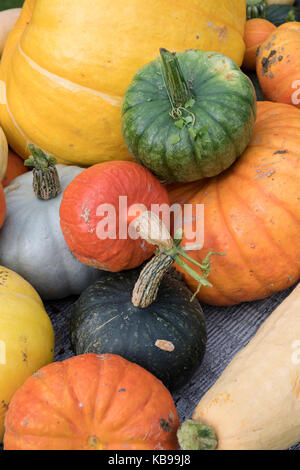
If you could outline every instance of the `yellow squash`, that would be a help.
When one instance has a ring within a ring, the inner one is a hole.
[[[54,350],[54,335],[51,323],[38,294],[27,281],[12,271],[0,266],[0,442],[2,441],[4,430],[4,419],[11,397],[30,375],[53,360]]]
[[[60,162],[87,165],[109,160],[131,159],[121,135],[121,104],[123,95],[135,72],[144,64],[152,60],[158,55],[160,47],[178,51],[194,48],[220,52],[232,58],[241,65],[245,49],[243,38],[246,15],[246,2],[241,0],[222,0],[212,2],[205,0],[129,0],[95,0],[91,1],[75,0],[26,0],[21,16],[7,41],[0,71],[0,120],[12,148],[24,158],[27,154],[27,143],[32,142],[55,156]]]
[[[6,138],[3,131],[0,126],[0,180],[1,182],[6,172],[8,160],[8,146]]]

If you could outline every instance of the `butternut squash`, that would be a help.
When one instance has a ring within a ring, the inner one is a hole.
[[[184,422],[177,434],[182,448],[190,450],[200,449],[235,450],[281,450],[286,449],[300,441],[300,283],[290,295],[273,313],[260,328],[255,336],[243,350],[238,353],[214,385],[200,401],[194,412],[193,419]]]

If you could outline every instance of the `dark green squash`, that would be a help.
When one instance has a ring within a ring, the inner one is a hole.
[[[267,5],[265,1],[266,0],[247,0],[246,5],[247,3],[247,18],[248,20],[254,18],[264,18],[266,17]]]
[[[74,352],[78,355],[86,353],[111,353],[119,355],[132,362],[137,363],[157,376],[171,390],[176,389],[187,383],[202,361],[206,346],[206,329],[204,316],[198,300],[191,301],[191,293],[174,270],[166,275],[161,284],[157,300],[147,308],[140,308],[134,307],[131,301],[132,290],[141,270],[133,270],[119,273],[103,273],[102,278],[84,291],[74,307],[71,319],[71,341]]]
[[[266,19],[278,27],[280,25],[290,21],[300,21],[300,7],[295,7],[288,5],[274,5],[268,5]]]
[[[251,82],[232,60],[218,53],[209,53],[199,50],[189,50],[175,55],[161,48],[161,57],[141,68],[135,75],[133,81],[127,90],[122,104],[122,133],[128,148],[134,158],[163,180],[170,182],[176,181],[187,182],[217,175],[233,164],[246,148],[251,137],[256,116],[256,104],[255,93]]]

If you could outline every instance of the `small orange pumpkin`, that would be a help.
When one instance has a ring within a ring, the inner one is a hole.
[[[257,59],[256,68],[258,78],[264,95],[267,100],[294,105],[300,108],[300,22],[290,22],[281,25],[269,36],[261,46]]]
[[[245,27],[244,38],[246,49],[244,58],[243,65],[247,70],[256,70],[256,60],[258,52],[259,47],[276,28],[276,26],[267,20],[260,18],[254,18],[247,21]]]
[[[24,160],[16,154],[13,151],[9,150],[8,157],[7,169],[3,179],[2,181],[3,187],[7,186],[18,176],[29,171],[29,170],[24,164]]]
[[[176,450],[178,446],[176,435],[179,424],[177,412],[172,398],[169,392],[159,380],[143,368],[116,355],[108,354],[101,355],[87,354],[71,358],[62,362],[53,363],[43,368],[28,379],[12,398],[6,417],[6,432],[4,438],[5,450]]]

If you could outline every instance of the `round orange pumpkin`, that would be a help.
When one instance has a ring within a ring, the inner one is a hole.
[[[6,212],[6,202],[4,193],[2,184],[0,182],[0,228],[1,228],[5,220]]]
[[[114,272],[134,268],[140,265],[154,253],[156,247],[147,243],[142,238],[134,239],[128,235],[128,226],[140,212],[136,205],[145,205],[141,210],[152,210],[157,213],[158,206],[162,204],[169,204],[167,191],[150,171],[135,162],[113,161],[95,165],[85,170],[76,177],[65,190],[60,208],[60,219],[62,231],[69,248],[82,263],[104,270]]]
[[[12,181],[18,176],[29,171],[29,170],[24,164],[24,160],[16,154],[10,150],[9,149],[8,158],[7,169],[3,179],[2,182],[3,186],[5,187],[9,185],[11,181]]]
[[[116,355],[107,354],[101,355],[87,354],[74,357],[63,362],[53,363],[45,367],[29,378],[13,397],[6,416],[5,427],[4,446],[6,450],[176,450],[178,446],[176,434],[179,424],[178,416],[171,395],[159,380],[143,368]]]
[[[198,296],[202,301],[216,305],[231,305],[267,297],[273,293],[289,287],[299,280],[300,276],[300,149],[300,111],[293,106],[259,101],[257,119],[253,136],[249,146],[238,162],[223,174],[204,183],[198,182],[172,187],[169,194],[172,203],[176,202],[193,204],[194,214],[196,204],[204,204],[204,249],[187,252],[191,257],[200,262],[209,251],[226,252],[225,256],[213,257],[211,274],[208,279],[214,287],[202,287]],[[195,291],[197,282],[183,272],[188,285]],[[185,223],[184,229],[195,230],[195,221]],[[184,237],[183,245],[187,244]]]
[[[277,102],[295,105],[300,108],[300,22],[290,22],[279,26],[265,41],[260,48],[256,66],[257,74],[263,93],[266,99]]]
[[[259,47],[265,40],[276,28],[276,26],[267,20],[260,18],[254,18],[247,21],[245,27],[244,38],[246,49],[243,62],[243,66],[248,70],[256,70],[256,60],[258,52]]]

